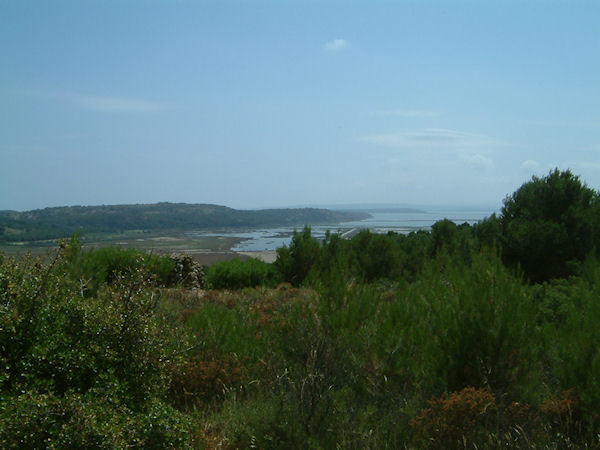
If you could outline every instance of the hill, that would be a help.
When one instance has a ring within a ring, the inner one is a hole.
[[[0,212],[0,241],[11,242],[51,239],[69,236],[76,232],[86,233],[119,232],[134,230],[177,230],[287,226],[302,226],[306,224],[320,224],[359,220],[370,217],[366,212],[335,211],[315,208],[247,210],[238,210],[223,206],[207,204],[158,203],[152,204],[86,206],[54,207],[22,212],[8,211]]]

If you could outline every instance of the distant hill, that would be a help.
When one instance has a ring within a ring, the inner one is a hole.
[[[88,206],[55,207],[22,212],[8,211],[0,211],[0,241],[29,241],[67,237],[78,231],[82,233],[117,232],[132,230],[190,230],[228,228],[241,228],[287,226],[302,226],[306,224],[321,224],[360,220],[371,216],[364,212],[334,211],[325,209],[313,208],[248,210],[238,210],[223,206],[207,204],[158,203],[154,204]]]

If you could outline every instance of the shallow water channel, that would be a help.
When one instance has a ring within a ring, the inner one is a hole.
[[[313,236],[319,239],[323,239],[327,231],[342,234],[353,230],[368,229],[377,233],[386,233],[390,231],[406,234],[417,230],[429,230],[434,223],[445,218],[449,219],[458,224],[466,222],[473,224],[492,214],[493,210],[437,210],[435,211],[411,212],[375,212],[367,211],[373,217],[359,221],[339,223],[330,225],[317,225],[311,226]],[[290,243],[294,230],[300,231],[302,227],[278,227],[272,228],[212,232],[198,231],[190,231],[185,234],[190,237],[206,236],[211,237],[223,236],[241,238],[241,242],[230,249],[234,251],[257,251],[274,250]]]

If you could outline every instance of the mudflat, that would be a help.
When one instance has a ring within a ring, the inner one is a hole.
[[[210,265],[222,261],[226,261],[238,258],[244,260],[256,258],[269,263],[275,262],[276,256],[276,251],[249,251],[237,252],[229,250],[240,242],[241,238],[216,236],[189,237],[179,233],[164,235],[153,234],[149,236],[141,236],[137,234],[124,233],[117,235],[84,241],[84,248],[87,249],[114,246],[125,248],[134,248],[152,253],[167,254],[175,253],[182,254],[187,254],[191,256],[202,265]],[[14,255],[30,253],[41,256],[47,255],[59,246],[57,239],[44,241],[15,243],[0,246],[0,252],[9,255]]]

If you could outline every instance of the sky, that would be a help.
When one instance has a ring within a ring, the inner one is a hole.
[[[534,175],[543,176],[554,168],[569,169],[596,191],[600,185],[600,1],[376,1],[252,1],[0,0],[0,209],[27,210],[54,206],[175,202],[219,204],[242,209],[252,208],[367,203],[414,205],[439,204],[501,206],[502,200]]]

